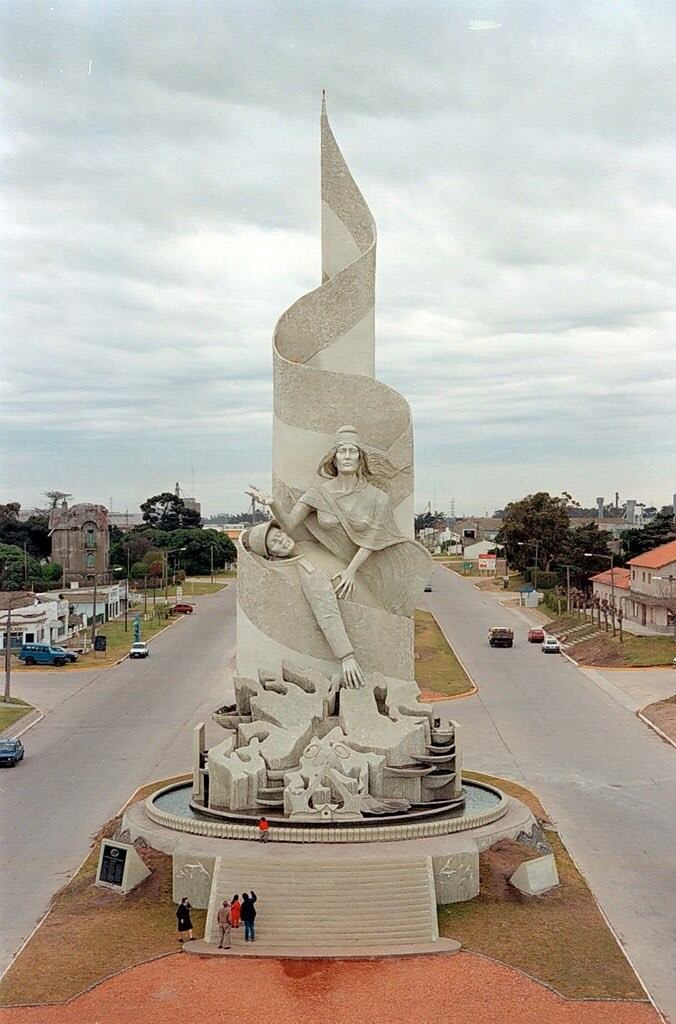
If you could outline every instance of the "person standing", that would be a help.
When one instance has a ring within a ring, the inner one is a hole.
[[[236,894],[233,897],[230,907],[231,928],[239,928],[240,926],[241,906],[239,896],[240,895]]]
[[[256,893],[252,890],[250,895],[246,893],[243,894],[243,899],[241,911],[241,918],[244,923],[245,933],[245,942],[255,942],[255,925],[256,911],[255,904],[257,900]]]
[[[193,927],[190,914],[192,908],[187,897],[183,897],[177,909],[176,913],[178,933],[178,941],[181,943],[192,940],[193,936]]]
[[[229,949],[231,936],[231,916],[227,899],[217,913],[217,922],[219,930],[219,940],[218,949]]]
[[[258,826],[259,834],[259,841],[264,842],[268,842],[269,827],[269,823],[264,815],[259,820]]]

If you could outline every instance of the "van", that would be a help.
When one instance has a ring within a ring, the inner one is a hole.
[[[21,648],[18,658],[27,665],[44,664],[58,666],[63,666],[68,662],[74,662],[78,660],[78,654],[59,646],[55,646],[45,643],[26,643]]]

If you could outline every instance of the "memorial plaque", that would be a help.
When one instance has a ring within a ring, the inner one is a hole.
[[[107,647],[107,637],[104,635],[97,635],[94,640],[94,650],[97,652],[105,652]]]
[[[106,843],[103,848],[100,865],[99,874],[99,880],[112,885],[120,886],[122,885],[127,854],[127,850],[125,848]]]

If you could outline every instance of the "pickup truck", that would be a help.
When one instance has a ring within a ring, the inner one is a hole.
[[[489,643],[491,647],[512,647],[514,639],[514,630],[504,627],[490,627],[488,635]]]

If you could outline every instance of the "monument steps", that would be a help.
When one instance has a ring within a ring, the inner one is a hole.
[[[280,873],[278,861],[269,865],[249,861],[238,864],[224,858],[214,871],[205,936],[210,943],[218,943],[217,910],[234,893],[253,889],[257,894],[256,936],[267,945],[286,947],[319,944],[323,946],[378,946],[384,944],[407,945],[435,941],[438,937],[434,885],[429,858],[421,857],[403,861],[377,860],[347,864],[339,862],[323,864],[320,872],[315,862],[288,863]],[[231,945],[244,943],[244,929],[232,931]]]

